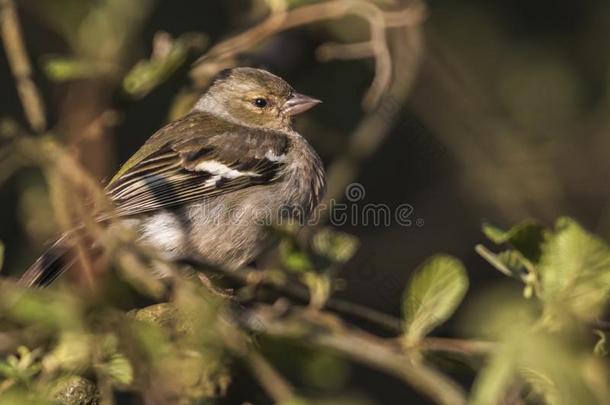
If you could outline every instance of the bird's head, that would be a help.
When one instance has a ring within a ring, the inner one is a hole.
[[[293,88],[281,78],[261,69],[241,67],[228,70],[221,73],[208,90],[195,105],[194,109],[218,114],[244,125],[274,129],[285,129],[291,127],[291,117],[308,110],[322,101],[295,92]]]

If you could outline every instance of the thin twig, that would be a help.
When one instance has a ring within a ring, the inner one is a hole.
[[[274,289],[277,291],[304,302],[309,302],[310,297],[308,289],[302,284],[293,281],[285,277],[280,278],[271,276],[266,272],[248,268],[241,269],[237,272],[219,267],[206,267],[205,270],[221,274],[226,277],[243,285],[266,286]],[[357,304],[334,298],[330,298],[324,307],[326,309],[368,322],[369,323],[378,326],[395,333],[402,333],[402,322],[398,319],[387,314]],[[188,263],[194,267],[196,267],[196,263]]]
[[[393,69],[392,61],[386,38],[386,28],[392,28],[419,25],[425,17],[425,8],[421,2],[415,2],[401,11],[385,12],[375,4],[362,0],[333,0],[322,3],[302,6],[291,10],[274,12],[265,20],[256,26],[222,42],[213,47],[205,54],[195,62],[195,67],[191,73],[195,77],[203,72],[207,77],[210,64],[219,66],[223,65],[222,61],[229,60],[242,53],[249,51],[255,46],[273,35],[286,30],[310,24],[320,21],[338,19],[351,15],[359,17],[368,22],[371,36],[365,56],[373,56],[375,60],[375,76],[363,100],[363,105],[366,109],[370,109],[378,103],[391,84]]]
[[[243,285],[262,286],[267,286],[279,292],[307,303],[310,295],[306,287],[296,282],[283,278],[269,276],[263,271],[246,268],[236,271],[229,270],[218,267],[206,267],[205,270],[220,274]],[[362,320],[400,335],[403,330],[401,320],[387,314],[350,302],[330,297],[324,308],[333,312]],[[492,351],[495,346],[493,342],[468,339],[444,338],[429,337],[423,339],[412,348],[427,351],[454,352],[466,355],[485,355]],[[225,292],[217,293],[215,288],[210,290],[223,298],[228,298]],[[393,343],[398,350],[401,346],[401,341],[397,340]],[[207,286],[210,280],[204,276],[202,282]]]
[[[514,273],[501,261],[497,257],[497,256],[484,246],[478,243],[475,247],[475,252],[479,254],[481,257],[498,270],[509,277],[514,278]]]
[[[330,61],[336,59],[361,59],[374,56],[374,51],[370,41],[356,43],[346,44],[330,42],[319,46],[315,53],[318,59],[324,62]]]
[[[383,143],[393,127],[397,119],[415,80],[423,52],[423,35],[419,26],[415,25],[396,30],[389,38],[393,49],[394,77],[388,91],[384,93],[376,109],[368,113],[360,122],[351,135],[344,153],[333,161],[327,172],[328,189],[320,206],[327,209],[321,209],[318,224],[323,225],[331,210],[333,201],[339,201],[343,199],[346,186],[357,177],[363,162],[375,153]]]
[[[494,342],[462,339],[429,337],[421,340],[414,348],[420,349],[426,351],[453,352],[470,356],[473,355],[486,355],[493,351],[496,346]]]
[[[275,369],[261,354],[253,350],[250,350],[246,357],[249,366],[254,376],[262,387],[273,400],[277,403],[283,403],[288,401],[294,397],[294,390],[290,383],[280,374]]]
[[[292,312],[289,316],[281,318],[274,317],[273,307],[261,306],[251,318],[256,332],[276,337],[292,338],[299,337],[308,344],[337,352],[347,358],[374,368],[392,375],[407,383],[424,395],[441,404],[465,404],[466,400],[464,390],[448,377],[422,362],[415,363],[408,353],[404,353],[400,346],[390,341],[382,339],[361,330],[349,327],[339,320],[317,312],[305,309]]]
[[[387,330],[396,333],[402,333],[403,329],[402,321],[392,316],[372,309],[361,305],[335,298],[330,298],[327,302],[324,308],[358,319],[368,322],[375,325],[383,327]]]
[[[262,285],[270,287],[293,298],[300,300],[306,303],[309,299],[308,289],[302,285],[284,278],[272,277],[267,277],[263,271],[245,268],[237,272],[220,268],[207,269],[221,274],[235,281],[245,285]],[[350,302],[330,297],[324,308],[333,312],[364,321],[395,333],[401,334],[403,330],[401,320],[387,314]],[[426,351],[454,352],[466,355],[485,355],[492,351],[495,343],[486,341],[446,338],[439,338],[431,337],[421,340],[414,348]],[[227,294],[219,294],[225,299]]]
[[[16,8],[13,0],[0,0],[0,32],[9,64],[16,83],[18,92],[26,117],[31,128],[37,132],[41,132],[45,130],[46,126],[46,119],[44,111],[44,104],[37,88],[32,79],[32,71],[30,62],[24,44]]]

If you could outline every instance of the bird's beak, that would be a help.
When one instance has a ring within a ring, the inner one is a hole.
[[[301,113],[308,110],[318,104],[322,103],[322,101],[299,93],[294,93],[289,100],[286,101],[282,107],[282,111],[285,115],[289,116],[293,116]]]

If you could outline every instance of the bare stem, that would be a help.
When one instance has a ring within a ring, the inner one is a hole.
[[[220,268],[206,269],[223,275],[243,285],[267,286],[298,300],[308,303],[309,295],[306,287],[290,280],[276,277],[268,277],[264,271],[245,268],[237,272]],[[334,298],[330,298],[326,303],[324,309],[343,315],[364,321],[383,328],[388,331],[401,335],[403,330],[401,320],[392,316],[358,304]],[[464,354],[469,356],[476,355],[486,355],[494,349],[494,342],[465,339],[443,338],[429,337],[422,340],[413,348],[426,351],[451,352]],[[223,298],[228,298],[225,292],[216,293]],[[205,280],[204,284],[209,287],[210,280],[203,276]],[[401,345],[397,340],[396,347]],[[214,288],[213,292],[218,291]]]
[[[406,27],[420,25],[425,15],[425,8],[422,3],[418,1],[400,11],[390,12],[385,12],[375,4],[365,0],[332,0],[326,2],[303,6],[288,10],[281,8],[277,11],[271,13],[269,17],[261,23],[245,31],[214,46],[196,62],[192,73],[195,77],[201,72],[209,72],[207,64],[223,66],[222,62],[234,58],[241,53],[248,51],[268,38],[279,32],[321,21],[338,19],[351,15],[357,16],[367,21],[370,27],[370,40],[364,53],[362,46],[356,46],[358,56],[365,57],[373,57],[375,61],[375,76],[363,100],[363,105],[366,109],[370,109],[377,105],[382,96],[388,89],[391,83],[393,70],[392,58],[387,43],[386,28]],[[354,56],[353,47],[349,52]]]
[[[514,277],[513,272],[502,262],[498,259],[496,255],[489,250],[485,246],[478,244],[475,248],[476,253],[478,253],[481,257],[498,270],[509,277]]]
[[[205,270],[212,271],[220,274],[243,285],[266,286],[274,289],[286,295],[304,302],[309,302],[310,295],[308,290],[304,285],[286,278],[281,278],[270,276],[268,272],[245,268],[237,272],[217,267],[206,267]],[[362,320],[395,333],[402,333],[402,322],[398,319],[389,315],[361,305],[334,298],[330,298],[326,303],[325,308],[329,310]],[[195,263],[189,263],[195,267]]]
[[[486,355],[495,349],[495,343],[487,341],[482,341],[461,339],[429,337],[424,339],[415,346],[417,348],[426,351],[434,351],[460,353],[466,355]]]
[[[283,376],[277,372],[273,366],[258,352],[252,350],[247,353],[247,361],[254,376],[262,387],[273,400],[277,403],[283,403],[293,398],[294,396],[293,388],[289,382],[285,380]]]
[[[349,359],[380,370],[396,377],[412,386],[421,393],[439,404],[465,404],[466,400],[464,390],[446,375],[420,361],[416,362],[398,345],[391,341],[382,339],[361,330],[346,326],[342,321],[324,314],[306,309],[294,311],[286,317],[278,318],[271,307],[261,306],[250,319],[255,319],[256,331],[271,336],[289,338],[299,337],[306,343],[325,349],[331,350]]]
[[[389,88],[382,96],[377,107],[365,115],[351,135],[343,154],[333,161],[332,165],[328,169],[328,188],[320,207],[332,207],[331,201],[339,201],[343,199],[346,186],[357,177],[364,161],[375,153],[382,144],[393,127],[397,119],[415,80],[419,65],[423,52],[423,35],[419,26],[414,25],[397,30],[389,37],[393,50],[394,77]],[[323,225],[331,209],[321,209],[318,223]]]
[[[44,104],[37,88],[32,79],[32,71],[30,61],[25,48],[16,8],[13,0],[0,0],[0,32],[11,70],[15,80],[18,92],[26,117],[31,128],[37,132],[42,132],[46,127],[46,120],[44,110]]]

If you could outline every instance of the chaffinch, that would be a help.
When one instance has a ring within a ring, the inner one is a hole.
[[[304,223],[319,202],[325,186],[325,176],[321,160],[312,147],[292,126],[292,117],[313,107],[321,101],[298,93],[281,78],[261,69],[242,67],[222,72],[186,116],[168,124],[154,134],[121,168],[106,186],[107,195],[114,205],[114,213],[99,215],[99,221],[105,221],[111,217],[118,218],[118,225],[135,229],[141,242],[158,250],[164,259],[197,261],[238,269],[252,261],[275,240],[265,226],[287,218]],[[75,263],[69,238],[63,236],[22,275],[22,284],[46,286]]]

